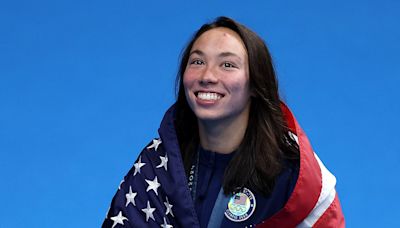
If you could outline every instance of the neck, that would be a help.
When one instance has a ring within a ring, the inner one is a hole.
[[[247,128],[248,122],[248,114],[247,114],[233,120],[215,121],[206,121],[198,120],[199,127],[199,131],[200,143],[203,148],[207,150],[213,151],[218,153],[227,154],[231,153],[237,149],[242,141]]]

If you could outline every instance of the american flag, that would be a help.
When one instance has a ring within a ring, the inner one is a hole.
[[[336,178],[327,169],[313,150],[309,141],[306,135],[287,106],[281,102],[281,108],[284,114],[287,123],[300,149],[300,167],[298,179],[295,187],[290,197],[285,205],[280,211],[257,226],[258,227],[296,227],[303,228],[307,227],[322,228],[341,228],[345,227],[345,222],[338,196],[335,189],[336,183]]]
[[[246,197],[245,197],[241,195],[235,195],[234,198],[234,203],[237,204],[241,205],[245,205],[246,201]]]
[[[131,169],[121,182],[114,197],[102,227],[161,227],[165,228],[178,227],[200,227],[189,189],[176,135],[173,125],[174,107],[171,107],[166,113],[159,130],[160,137],[153,140],[141,153]],[[256,226],[259,227],[345,227],[344,218],[335,189],[336,179],[325,167],[313,151],[311,146],[306,136],[292,114],[283,103],[282,108],[287,122],[300,148],[300,173],[294,190],[285,206],[276,214]]]
[[[189,203],[185,205],[182,201],[183,197],[188,197],[186,189],[187,183],[179,183],[186,179],[177,180],[176,176],[180,176],[185,175],[184,171],[179,169],[175,166],[171,165],[176,156],[171,159],[163,147],[161,139],[154,139],[150,145],[144,149],[135,163],[132,168],[121,182],[117,192],[112,201],[111,207],[103,224],[103,227],[166,227],[194,227],[198,224],[197,219],[194,214],[194,208],[191,208]],[[192,217],[192,219],[187,218]]]
[[[162,227],[166,228],[177,227],[199,227],[199,224],[188,186],[177,139],[174,128],[168,127],[173,125],[172,108],[166,114],[159,130],[159,134],[161,138],[156,138],[146,147],[142,151],[131,169],[121,182],[115,195],[112,200],[110,208],[104,221],[102,227]]]

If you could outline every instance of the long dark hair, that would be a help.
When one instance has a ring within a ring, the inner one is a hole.
[[[245,186],[257,192],[267,195],[272,191],[277,176],[282,170],[284,164],[283,159],[299,159],[298,146],[289,134],[280,106],[280,100],[277,81],[270,54],[264,42],[258,35],[239,23],[227,17],[219,17],[213,22],[202,26],[195,34],[182,53],[179,70],[176,81],[177,96],[176,109],[176,118],[175,122],[178,138],[186,172],[188,173],[199,144],[198,126],[196,117],[186,101],[183,83],[183,77],[191,50],[194,43],[203,33],[213,28],[222,27],[230,29],[238,34],[244,43],[248,56],[250,88],[252,93],[249,120],[245,135],[234,156],[225,171],[223,185],[225,194],[232,193]]]

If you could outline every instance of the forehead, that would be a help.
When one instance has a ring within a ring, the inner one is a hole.
[[[213,53],[217,52],[232,52],[243,57],[247,56],[247,52],[244,44],[242,40],[238,34],[232,30],[224,27],[220,27],[218,28],[214,28],[209,30],[205,32],[201,35],[199,37],[194,43],[191,50],[199,50],[203,52]]]

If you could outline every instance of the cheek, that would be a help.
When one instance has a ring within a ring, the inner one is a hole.
[[[230,83],[231,87],[231,91],[242,96],[249,96],[250,92],[250,89],[249,82],[246,78],[246,80],[242,80],[238,79],[240,80],[232,81]]]
[[[191,85],[193,84],[191,79],[186,72],[186,70],[183,76],[183,84],[184,92],[187,100],[188,98],[189,100],[189,92],[191,87],[192,87]]]
[[[185,90],[190,89],[195,81],[194,74],[192,73],[188,70],[186,70],[183,75],[183,83]]]

